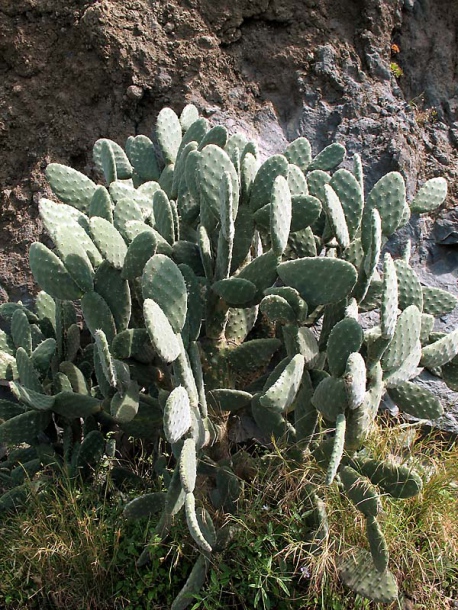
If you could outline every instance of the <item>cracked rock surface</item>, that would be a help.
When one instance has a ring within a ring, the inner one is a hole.
[[[395,169],[405,176],[409,199],[427,178],[443,175],[449,182],[449,195],[442,209],[431,218],[415,218],[389,246],[396,257],[409,237],[413,243],[413,262],[423,282],[457,293],[458,263],[457,170],[458,140],[458,3],[445,0],[169,0],[162,2],[140,0],[2,0],[0,14],[0,300],[27,300],[36,291],[28,268],[27,249],[36,239],[47,240],[37,215],[38,199],[51,194],[44,180],[44,169],[50,161],[68,164],[96,179],[91,149],[96,138],[107,137],[123,144],[129,135],[150,134],[158,111],[167,104],[178,112],[191,101],[214,123],[224,123],[231,131],[242,130],[257,140],[265,156],[282,150],[287,142],[302,134],[310,139],[314,155],[334,140],[345,144],[350,158],[356,151],[362,155],[368,189],[384,174]],[[447,331],[458,325],[458,312],[454,312],[440,322]],[[451,410],[458,430],[458,405],[450,405]]]

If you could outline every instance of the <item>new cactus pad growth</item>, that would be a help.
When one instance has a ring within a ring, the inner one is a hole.
[[[0,401],[0,440],[10,445],[25,443],[30,448],[27,470],[35,477],[45,460],[42,447],[47,443],[55,461],[73,477],[89,477],[107,449],[107,432],[120,432],[150,441],[159,485],[125,506],[125,518],[133,519],[158,514],[156,533],[165,539],[176,514],[182,510],[200,556],[172,608],[187,608],[203,582],[219,535],[202,503],[201,471],[207,474],[209,497],[216,509],[236,511],[240,490],[227,435],[232,418],[242,416],[251,422],[252,438],[268,445],[274,440],[289,460],[316,460],[326,485],[336,485],[365,517],[370,552],[360,550],[342,561],[342,580],[357,592],[380,601],[394,600],[397,594],[382,528],[377,520],[383,494],[405,499],[421,491],[422,479],[406,466],[375,460],[362,451],[385,393],[408,415],[433,420],[442,414],[441,402],[416,381],[423,367],[441,375],[450,388],[457,389],[458,330],[441,337],[433,332],[434,318],[454,310],[458,300],[448,293],[421,285],[406,257],[393,261],[388,253],[380,261],[382,245],[411,214],[433,211],[446,198],[446,182],[436,177],[425,183],[408,207],[404,179],[397,171],[383,176],[364,197],[361,158],[354,158],[354,173],[338,167],[347,154],[342,143],[333,143],[313,158],[309,141],[301,136],[283,151],[261,162],[257,146],[241,134],[229,135],[224,126],[211,127],[190,104],[179,117],[170,107],[160,111],[153,140],[142,135],[128,138],[125,148],[105,138],[94,145],[94,163],[100,174],[101,186],[71,168],[52,162],[45,172],[57,201],[40,200],[40,217],[56,249],[33,243],[29,253],[32,273],[42,289],[33,311],[20,304],[0,304],[0,314],[9,329],[0,333],[0,377],[10,383],[16,402]],[[325,502],[314,491],[309,520],[313,530],[306,542],[317,549],[328,533]],[[18,483],[0,499],[0,511],[26,499],[23,482],[11,469],[10,477]],[[381,325],[364,328],[362,313],[377,310]],[[78,300],[83,319],[79,322],[73,302]],[[138,562],[149,559],[147,549]]]

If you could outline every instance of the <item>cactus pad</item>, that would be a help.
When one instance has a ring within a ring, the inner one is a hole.
[[[282,263],[278,267],[278,274],[285,284],[291,286],[297,290],[311,308],[318,305],[338,302],[347,296],[355,285],[357,277],[355,268],[349,263],[343,260],[320,257],[313,257]],[[326,283],[321,279],[325,277]]]

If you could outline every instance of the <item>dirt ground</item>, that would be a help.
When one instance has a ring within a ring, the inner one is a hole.
[[[94,177],[91,149],[97,137],[109,137],[122,145],[130,134],[151,134],[158,111],[167,104],[178,112],[191,101],[211,120],[235,127],[250,125],[265,151],[281,150],[286,141],[303,134],[310,138],[315,153],[335,138],[348,144],[349,151],[362,151],[369,179],[373,181],[388,168],[404,171],[412,188],[433,175],[446,175],[452,184],[448,207],[454,207],[458,134],[458,4],[440,0],[271,0],[91,0],[1,0],[0,19],[0,300],[26,298],[34,292],[26,255],[31,242],[45,238],[37,212],[38,198],[49,193],[43,171],[50,161],[68,164]],[[403,74],[395,77],[390,62],[398,65]]]

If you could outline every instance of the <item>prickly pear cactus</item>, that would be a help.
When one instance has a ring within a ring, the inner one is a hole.
[[[404,499],[421,491],[421,479],[408,468],[360,454],[385,393],[408,415],[433,420],[443,413],[439,401],[415,381],[422,368],[428,368],[454,390],[458,388],[458,330],[443,336],[433,332],[434,319],[456,308],[457,298],[445,292],[421,286],[406,256],[396,261],[381,252],[385,241],[414,213],[434,210],[446,198],[446,182],[436,177],[426,183],[409,205],[402,176],[395,171],[386,175],[364,196],[361,159],[354,159],[354,172],[338,168],[346,154],[343,144],[333,143],[312,159],[310,143],[302,137],[262,163],[256,145],[240,134],[230,135],[223,126],[212,127],[189,105],[180,116],[167,107],[158,116],[154,142],[145,136],[130,137],[124,149],[107,138],[94,145],[94,162],[100,173],[101,186],[73,169],[52,162],[46,174],[57,201],[40,200],[40,217],[56,249],[36,243],[30,248],[30,268],[42,289],[33,311],[20,304],[5,303],[0,311],[10,330],[0,332],[0,377],[8,381],[17,402],[0,401],[0,440],[10,444],[27,443],[23,458],[10,452],[8,484],[19,491],[0,500],[1,507],[21,499],[23,477],[15,473],[19,458],[26,472],[35,474],[43,463],[63,463],[71,474],[88,474],[104,452],[106,432],[122,431],[128,436],[154,440],[156,469],[161,486],[125,506],[128,519],[160,514],[155,534],[166,537],[176,513],[183,510],[191,535],[201,555],[174,607],[186,608],[192,600],[184,594],[201,587],[218,536],[207,512],[201,506],[198,472],[211,480],[210,500],[217,509],[236,511],[240,482],[234,473],[226,429],[235,415],[252,418],[255,439],[278,442],[292,459],[315,459],[324,470],[323,482],[338,485],[365,518],[370,552],[344,563],[342,579],[361,594],[385,601],[396,596],[396,584],[388,569],[388,549],[377,518],[383,493]],[[314,492],[310,518],[315,546],[327,536],[326,506]],[[379,310],[380,325],[366,328],[364,312]],[[73,302],[78,301],[83,320],[78,322]],[[81,330],[91,337],[89,344],[80,342]],[[138,562],[149,561],[146,549]]]

